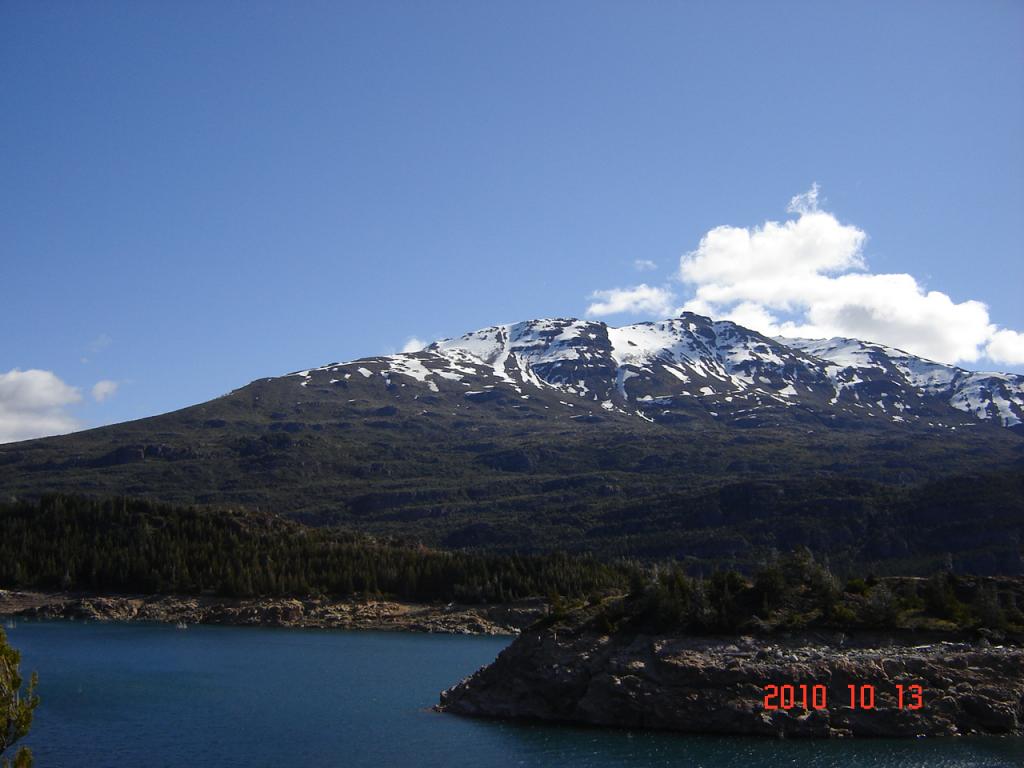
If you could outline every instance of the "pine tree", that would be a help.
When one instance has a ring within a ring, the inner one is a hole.
[[[34,710],[40,701],[35,694],[37,676],[33,673],[26,689],[22,692],[22,679],[20,675],[20,653],[8,644],[5,633],[0,629],[0,756],[27,734],[30,727]],[[3,768],[29,768],[33,764],[30,750],[24,746],[14,755],[13,764],[7,758],[3,758]]]

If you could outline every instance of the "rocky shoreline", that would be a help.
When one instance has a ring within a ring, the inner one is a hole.
[[[784,737],[907,737],[981,734],[1024,735],[1024,648],[995,645],[986,639],[968,642],[876,634],[856,636],[803,634],[784,636],[714,638],[605,634],[587,628],[537,625],[523,632],[494,662],[441,694],[440,711],[464,715],[696,733]]]
[[[0,616],[16,618],[104,621],[147,621],[189,625],[200,624],[374,630],[483,635],[514,635],[533,622],[546,611],[542,599],[499,605],[472,606],[455,604],[441,605],[416,604],[382,600],[345,600],[277,598],[233,599],[203,596],[102,596],[67,593],[24,592],[0,590]]]

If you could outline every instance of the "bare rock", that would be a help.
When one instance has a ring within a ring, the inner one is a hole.
[[[978,648],[965,643],[942,642],[920,647],[872,638],[844,637],[842,646],[823,644],[822,638],[803,637],[730,639],[636,635],[604,635],[590,628],[532,626],[498,656],[495,662],[442,693],[439,710],[468,716],[508,718],[705,733],[800,737],[904,737],[973,734],[1024,735],[1024,648],[998,646]],[[768,685],[794,685],[798,695],[790,708],[766,709],[764,696]],[[801,704],[799,684],[825,686],[827,697],[823,708]],[[910,685],[921,685],[922,705],[914,709]],[[869,708],[860,706],[860,686],[870,686]],[[850,707],[850,685],[856,686],[854,707]],[[898,685],[904,686],[903,707],[898,699]]]

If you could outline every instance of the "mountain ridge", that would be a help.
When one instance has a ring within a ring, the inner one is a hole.
[[[1024,438],[1018,418],[1022,377],[972,374],[871,346],[800,349],[735,325],[695,316],[625,327],[565,318],[500,325],[436,343],[418,352],[364,358],[260,379],[213,400],[166,414],[57,437],[0,445],[0,498],[30,499],[49,493],[134,496],[176,504],[233,505],[278,512],[311,524],[333,524],[376,535],[394,535],[446,547],[514,551],[572,550],[619,556],[692,558],[703,563],[755,560],[773,549],[807,546],[851,560],[916,562],[952,554],[960,561],[1014,574],[1024,568],[1019,531],[1024,527]],[[969,383],[967,411],[949,402]]]
[[[380,374],[388,383],[394,374],[414,379],[436,393],[443,381],[463,383],[468,375],[489,388],[505,384],[522,397],[528,388],[549,388],[598,403],[602,409],[650,418],[671,415],[681,396],[717,403],[716,418],[721,410],[736,412],[735,399],[753,409],[808,401],[820,407],[821,394],[829,393],[828,405],[843,413],[860,408],[865,414],[898,422],[931,418],[930,426],[954,428],[966,424],[956,413],[950,425],[937,420],[943,416],[938,400],[978,421],[994,421],[1005,427],[1020,428],[1024,419],[1024,376],[992,372],[974,372],[921,358],[885,345],[841,337],[825,340],[771,338],[728,321],[715,321],[689,312],[678,318],[613,327],[602,322],[565,318],[545,318],[487,327],[453,339],[439,339],[418,352],[372,357],[293,372],[306,386],[314,373],[339,372],[358,363],[361,376]]]

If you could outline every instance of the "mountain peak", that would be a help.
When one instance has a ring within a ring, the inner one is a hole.
[[[843,337],[823,340],[772,338],[734,323],[684,311],[679,317],[619,326],[577,318],[542,318],[490,326],[454,338],[437,340],[419,352],[390,355],[299,372],[302,387],[321,382],[318,372],[378,379],[386,385],[410,380],[436,394],[444,391],[464,396],[493,390],[521,400],[554,394],[553,406],[583,410],[595,417],[615,413],[669,423],[706,419],[746,426],[774,419],[780,410],[795,408],[830,423],[879,419],[893,424],[955,429],[985,422],[1021,429],[1024,418],[1024,375],[976,373],[921,358],[883,345]],[[341,381],[328,375],[327,383]]]

